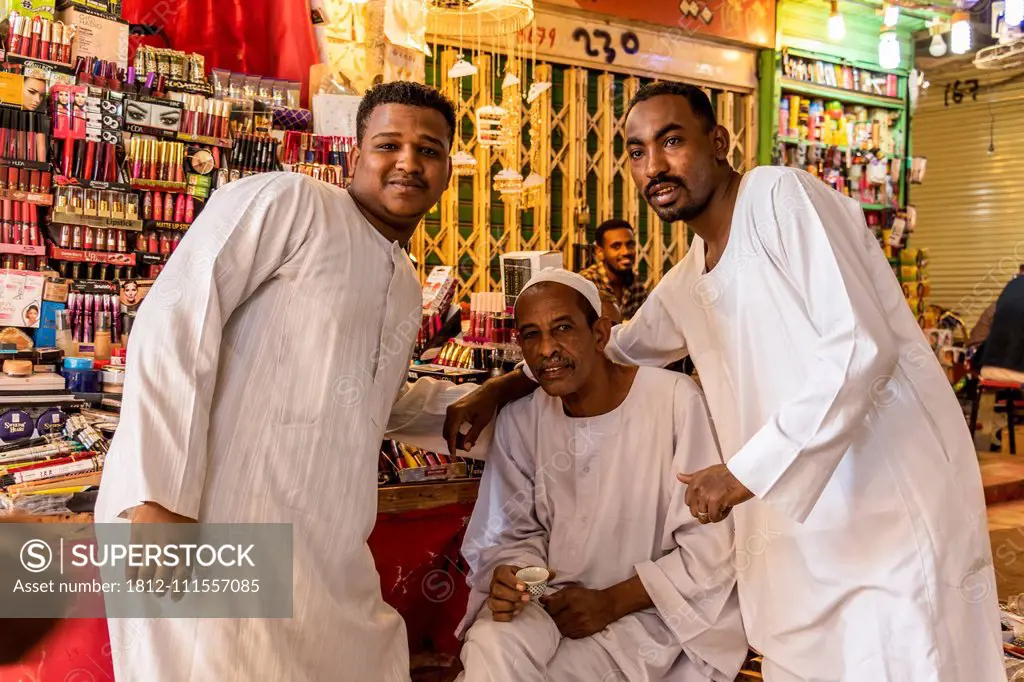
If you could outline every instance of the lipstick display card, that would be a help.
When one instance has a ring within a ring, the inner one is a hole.
[[[87,126],[86,111],[86,104],[88,88],[84,86],[71,86],[59,84],[51,87],[51,109],[54,122],[54,129],[53,136],[57,139],[85,139]]]

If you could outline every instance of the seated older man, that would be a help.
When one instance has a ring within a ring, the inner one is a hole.
[[[732,523],[700,525],[684,502],[685,487],[677,484],[676,473],[699,470],[721,461],[702,396],[689,377],[657,368],[619,366],[602,353],[610,335],[610,321],[601,315],[602,301],[594,284],[566,270],[547,269],[530,281],[517,300],[515,314],[525,360],[544,389],[505,407],[498,418],[478,500],[462,550],[471,568],[469,609],[461,625],[463,680],[505,682],[733,681],[748,651],[734,588]],[[519,568],[539,566],[551,572],[547,594],[535,600],[516,575]]]

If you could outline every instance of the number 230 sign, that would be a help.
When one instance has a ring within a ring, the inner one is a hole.
[[[578,25],[571,28],[537,24],[519,32],[519,42],[534,45],[539,48],[563,53],[568,52],[577,54],[569,56],[596,58],[608,64],[614,64],[621,55],[635,55],[640,51],[641,45],[640,37],[634,31],[611,28],[590,28]],[[564,44],[566,34],[571,36],[572,46]]]

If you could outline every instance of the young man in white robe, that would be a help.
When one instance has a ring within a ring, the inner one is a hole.
[[[546,269],[534,277],[518,296],[515,311],[524,357],[544,388],[506,407],[498,419],[479,495],[462,548],[470,567],[471,596],[466,616],[458,631],[466,637],[462,654],[465,682],[616,682],[620,681],[733,682],[747,652],[734,585],[732,524],[701,525],[691,513],[672,472],[705,468],[721,461],[702,396],[690,378],[664,369],[618,365],[602,355],[611,330],[597,287],[579,275],[560,269]],[[547,595],[533,601],[515,571],[528,566],[546,567],[552,574]]]
[[[127,376],[120,422],[107,459],[96,511],[97,522],[129,518],[141,533],[147,523],[291,523],[293,534],[293,615],[284,619],[111,619],[112,658],[117,678],[126,682],[403,681],[410,679],[405,627],[399,615],[382,601],[378,575],[366,542],[376,518],[378,452],[385,434],[431,447],[441,446],[440,425],[447,402],[469,389],[427,381],[403,392],[421,314],[421,288],[404,247],[419,222],[449,184],[454,115],[452,104],[432,89],[413,83],[389,83],[366,93],[357,114],[358,138],[353,182],[347,191],[296,173],[271,173],[240,180],[218,190],[185,237],[143,303],[129,343]],[[430,425],[435,443],[412,437]],[[144,577],[170,582],[173,575],[150,572]]]
[[[606,353],[618,362],[662,366],[689,355],[696,366],[726,463],[680,473],[692,511],[707,523],[721,522],[731,510],[737,533],[738,586],[744,623],[751,646],[763,654],[767,682],[825,681],[860,682],[1001,682],[1004,678],[996,591],[979,467],[964,415],[856,201],[846,198],[809,174],[789,168],[761,167],[740,175],[728,165],[731,146],[706,97],[698,88],[656,82],[638,92],[625,123],[633,181],[664,221],[683,221],[697,234],[686,257],[661,280],[635,318],[614,329]],[[465,421],[473,426],[464,438],[471,444],[498,405],[531,389],[531,383],[513,372],[450,408],[446,432],[453,442]]]

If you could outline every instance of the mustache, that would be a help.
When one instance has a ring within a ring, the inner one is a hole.
[[[423,179],[415,175],[401,175],[388,178],[388,183],[394,183],[399,182],[412,185],[419,188],[426,188],[427,184]]]
[[[652,191],[655,186],[666,183],[675,184],[684,189],[688,189],[685,181],[681,177],[668,175],[669,174],[662,174],[650,180],[644,191],[645,196],[650,197]]]
[[[563,366],[572,366],[572,362],[565,358],[556,355],[542,360],[539,367],[539,371],[544,371],[552,367]]]

